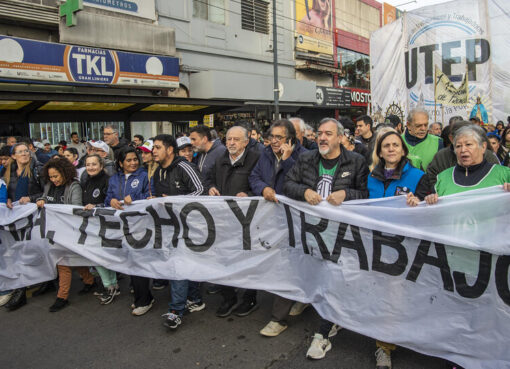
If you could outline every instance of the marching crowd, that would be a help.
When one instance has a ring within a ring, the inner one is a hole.
[[[249,123],[241,122],[230,128],[222,140],[215,131],[203,126],[193,127],[189,134],[179,134],[177,138],[167,134],[160,134],[148,140],[135,134],[132,143],[120,138],[118,130],[110,125],[103,128],[104,140],[81,142],[77,133],[71,133],[70,142],[52,148],[48,141],[34,142],[29,138],[9,137],[0,152],[0,202],[11,208],[32,202],[43,208],[47,204],[70,204],[90,209],[97,207],[110,207],[123,210],[134,201],[158,197],[182,195],[203,196],[261,196],[268,201],[277,202],[277,193],[315,206],[324,201],[336,206],[353,199],[377,198],[405,195],[409,206],[417,206],[421,200],[432,206],[443,196],[502,184],[505,191],[510,191],[510,124],[505,128],[503,122],[490,132],[474,123],[455,116],[444,129],[439,123],[429,124],[429,114],[423,109],[414,109],[408,114],[406,125],[396,116],[389,116],[384,123],[375,126],[369,115],[360,116],[354,121],[346,117],[321,119],[316,132],[300,118],[281,119],[274,122],[264,134]],[[154,302],[151,289],[161,289],[170,284],[170,300],[167,313],[163,314],[164,326],[175,330],[182,324],[184,314],[199,311],[205,308],[199,283],[186,280],[152,280],[146,277],[130,276],[130,289],[133,294],[132,315],[139,316],[150,310]],[[94,293],[102,305],[109,305],[120,293],[117,273],[101,266],[92,268],[57,265],[58,279],[40,285],[33,296],[57,289],[57,298],[49,310],[55,313],[68,305],[73,269],[79,272],[84,285],[79,294]],[[246,316],[258,308],[256,290],[245,290],[239,298],[236,288],[208,284],[207,292],[222,294],[223,302],[216,312],[217,317]],[[275,296],[270,321],[259,333],[269,337],[277,336],[287,328],[287,316],[300,314],[308,305]],[[330,338],[338,333],[340,326],[322,319],[305,356],[321,360],[331,348]],[[26,304],[26,288],[0,292],[0,305],[14,311]],[[378,369],[391,369],[391,353],[396,347],[392,343],[376,341],[376,365]],[[97,289],[93,273],[97,273],[103,288]]]

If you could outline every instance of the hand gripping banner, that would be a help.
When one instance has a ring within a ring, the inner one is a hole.
[[[168,197],[136,202],[121,212],[107,207],[88,211],[68,205],[48,205],[40,211],[32,203],[10,209],[0,206],[0,291],[20,287],[56,278],[56,263],[68,265],[100,265],[125,274],[165,279],[186,279],[268,291],[290,299],[312,303],[321,316],[356,332],[430,355],[442,357],[469,368],[510,368],[510,353],[506,346],[510,336],[510,292],[508,275],[510,264],[510,196],[500,186],[441,198],[437,205],[412,208],[405,206],[405,197],[353,201],[334,207],[324,202],[315,207],[280,196],[278,205],[259,198],[196,197]]]

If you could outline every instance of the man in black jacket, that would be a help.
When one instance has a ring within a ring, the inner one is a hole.
[[[236,126],[229,129],[226,136],[227,148],[228,151],[223,155],[218,157],[213,168],[211,180],[212,186],[209,191],[209,195],[214,196],[230,196],[245,197],[253,195],[248,180],[250,173],[257,163],[260,153],[255,149],[249,150],[247,147],[249,140],[249,131],[242,127]],[[223,287],[221,291],[224,301],[215,314],[219,317],[228,317],[232,312],[237,302],[237,296],[233,287]],[[256,297],[256,291],[252,290],[246,290],[243,297],[243,302],[235,309],[234,313],[238,316],[246,316],[258,308]]]
[[[287,174],[283,190],[285,195],[296,200],[305,201],[312,205],[316,205],[325,200],[331,204],[337,206],[348,200],[368,198],[367,186],[368,168],[364,157],[354,152],[348,151],[340,144],[344,131],[343,126],[333,118],[324,118],[320,123],[318,129],[319,151],[310,151],[301,155],[294,166]],[[315,359],[322,359],[331,348],[329,338],[336,334],[338,327],[332,323],[322,319],[319,332],[315,334],[310,347],[307,352],[307,357]]]
[[[154,159],[159,165],[152,178],[153,184],[153,191],[152,196],[159,197],[181,195],[189,195],[198,196],[203,194],[204,188],[200,174],[195,166],[182,157],[176,155],[177,144],[172,135],[162,134],[154,137],[153,150],[153,155]],[[171,329],[177,329],[182,323],[182,318],[186,310],[190,312],[200,311],[205,308],[199,289],[199,283],[185,280],[171,280],[171,301],[169,304],[168,313],[162,315],[165,319],[164,325]],[[142,277],[135,277],[138,281],[136,285],[133,277],[133,285],[136,295],[138,290],[141,290],[144,295],[148,296],[146,302],[152,306],[152,297],[149,290],[149,283],[147,279]]]

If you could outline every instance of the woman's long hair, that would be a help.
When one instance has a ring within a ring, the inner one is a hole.
[[[12,164],[17,161],[11,157],[11,159],[10,157],[5,165],[6,169],[4,173],[4,181],[8,187],[10,180],[11,176]],[[20,177],[26,177],[31,178],[33,174],[32,173],[31,167],[32,163],[32,158],[30,154],[29,152],[29,154],[30,158],[28,162],[22,169]],[[18,143],[13,146],[12,151],[15,154],[18,147],[23,146],[24,146],[29,150],[27,144],[23,143]]]

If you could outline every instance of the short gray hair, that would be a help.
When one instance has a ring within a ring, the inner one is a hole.
[[[407,117],[407,122],[412,122],[416,114],[423,114],[427,116],[427,119],[429,119],[429,113],[423,108],[419,108],[419,107],[410,110]]]
[[[112,130],[114,134],[115,132],[118,136],[119,134],[119,129],[111,125],[107,125],[103,127],[103,131],[108,128]]]
[[[248,141],[250,137],[250,132],[245,128],[241,126],[234,126],[227,130],[226,135],[227,136],[230,131],[234,129],[238,129],[242,130],[243,133],[246,141]]]
[[[292,117],[288,119],[292,122],[295,121],[297,121],[299,123],[300,131],[304,133],[306,128],[306,124],[305,124],[304,120],[298,117]]]
[[[484,130],[480,127],[476,125],[471,124],[471,125],[464,126],[457,130],[453,138],[453,144],[456,145],[457,140],[461,137],[473,137],[477,143],[480,148],[486,140],[486,134]]]
[[[309,130],[314,131],[313,127],[309,126],[311,125],[305,124],[305,130]]]
[[[319,123],[319,127],[323,124],[329,122],[333,122],[337,127],[337,131],[338,135],[344,135],[345,130],[344,129],[343,125],[337,120],[335,118],[331,118],[327,117],[325,118],[323,118]]]

